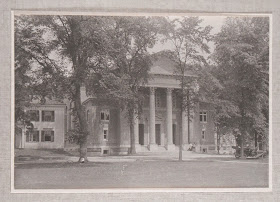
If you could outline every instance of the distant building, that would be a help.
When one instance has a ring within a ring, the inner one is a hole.
[[[186,151],[192,143],[197,152],[215,152],[216,148],[215,141],[215,130],[213,119],[213,110],[211,110],[211,105],[202,102],[197,104],[196,108],[192,114],[193,118],[190,124],[190,140],[188,143],[188,128],[186,112],[181,112],[177,96],[177,92],[180,88],[180,83],[173,74],[172,64],[165,60],[160,60],[151,67],[150,73],[151,77],[146,85],[141,88],[140,93],[144,94],[146,98],[143,107],[143,111],[140,115],[135,115],[135,129],[136,151],[173,151],[179,147],[179,135],[183,133],[183,147]],[[130,131],[127,118],[124,111],[112,106],[104,100],[100,105],[100,101],[93,97],[87,97],[85,88],[81,88],[81,94],[82,102],[85,106],[89,135],[88,150],[89,154],[101,155],[120,154],[127,154],[130,147]],[[70,149],[76,147],[65,141],[67,132],[73,127],[73,117],[69,111],[70,107],[69,103],[63,104],[54,104],[38,105],[28,110],[35,115],[33,122],[34,128],[32,134],[25,132],[21,145],[25,148],[59,148]],[[188,78],[194,75],[187,75]]]
[[[45,105],[38,104],[34,104],[30,107],[26,109],[26,113],[28,113],[30,117],[30,120],[32,124],[32,129],[28,128],[26,124],[19,125],[20,131],[21,129],[21,134],[17,133],[16,136],[16,148],[30,148],[35,149],[44,148],[53,149],[64,148],[66,130],[67,112],[67,108],[66,104],[52,101],[48,101]]]

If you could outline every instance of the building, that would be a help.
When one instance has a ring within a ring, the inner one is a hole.
[[[26,111],[29,115],[32,125],[27,125],[19,124],[19,132],[15,136],[15,148],[24,148],[37,149],[41,148],[52,149],[61,149],[65,147],[65,141],[67,113],[67,104],[54,101],[47,101],[47,103],[43,105],[39,104],[34,104],[29,107]]]
[[[183,145],[183,149],[187,150],[192,144],[197,152],[215,152],[216,148],[215,142],[215,135],[212,110],[210,105],[202,102],[198,104],[192,114],[193,117],[190,123],[190,136],[188,141],[188,124],[186,113],[181,111],[177,97],[177,92],[180,88],[180,83],[173,74],[172,65],[166,60],[161,60],[154,63],[150,71],[151,77],[146,85],[142,87],[140,92],[146,97],[141,114],[135,114],[135,124],[134,131],[137,151],[173,151],[179,148],[179,137],[182,133]],[[88,155],[96,155],[127,154],[130,147],[130,131],[125,111],[122,111],[106,102],[106,100],[101,102],[95,98],[86,96],[85,88],[81,88],[81,98],[86,110],[86,117],[88,125],[89,136],[88,147]],[[28,133],[25,134],[26,138],[22,138],[24,148],[57,148],[72,149],[78,147],[65,142],[66,134],[73,126],[73,117],[68,109],[70,105],[66,103],[67,104],[47,105],[38,106],[33,109],[30,109],[36,118],[32,121],[35,129],[31,137]],[[188,78],[194,75],[187,75]],[[46,122],[45,116],[48,117]]]

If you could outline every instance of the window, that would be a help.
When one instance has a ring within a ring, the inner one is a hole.
[[[157,108],[161,107],[161,104],[160,95],[158,91],[156,91],[155,94],[155,105]]]
[[[200,122],[207,122],[207,112],[200,112]]]
[[[101,120],[104,120],[109,121],[110,119],[110,115],[109,110],[103,110],[103,112],[102,110],[100,114],[101,118],[100,116]]]
[[[55,118],[55,114],[54,111],[42,111],[42,121],[47,122],[54,122]]]
[[[206,134],[205,129],[202,129],[202,134],[201,132],[202,136],[202,139],[205,139],[206,138]]]
[[[39,131],[38,130],[34,130],[32,131],[27,131],[26,134],[26,142],[39,142]]]
[[[27,113],[30,119],[30,121],[34,121],[38,122],[39,120],[39,110],[28,110]]]
[[[103,138],[104,140],[108,140],[108,129],[106,128],[107,129],[103,129]]]
[[[54,142],[54,131],[52,130],[48,130],[50,129],[41,131],[41,142]]]

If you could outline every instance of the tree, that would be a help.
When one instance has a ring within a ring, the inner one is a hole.
[[[182,113],[186,111],[188,120],[188,143],[190,140],[190,130],[191,112],[194,108],[198,100],[198,93],[199,87],[197,81],[197,75],[194,75],[197,73],[204,67],[208,66],[206,61],[203,55],[203,52],[209,53],[209,48],[207,44],[212,38],[210,34],[211,26],[201,27],[200,24],[203,20],[196,17],[183,17],[181,20],[177,19],[171,20],[167,19],[163,24],[166,29],[163,33],[165,37],[165,41],[171,41],[174,47],[174,50],[167,51],[165,52],[172,61],[176,64],[174,73],[177,77],[180,82],[181,88],[180,92],[181,102],[181,109]],[[182,138],[183,134],[181,134],[180,141],[179,160],[182,160]]]
[[[87,83],[90,87],[87,89],[92,89],[92,94],[97,94],[99,98],[105,97],[118,103],[118,107],[126,111],[126,115],[130,129],[130,147],[129,154],[136,154],[134,130],[135,120],[141,112],[141,103],[143,102],[144,96],[139,91],[140,87],[146,84],[148,77],[148,72],[152,63],[151,56],[148,51],[148,48],[152,48],[156,41],[160,18],[152,17],[111,17],[114,23],[111,26],[110,30],[108,30],[107,34],[111,44],[110,48],[106,52],[110,62],[114,69],[106,74],[100,73],[99,84],[96,84],[97,79]]]
[[[241,155],[244,156],[243,150],[245,138],[253,134],[257,133],[262,135],[268,137],[268,118],[269,72],[269,22],[268,18],[262,17],[237,17],[233,18],[227,18],[225,23],[220,31],[215,38],[215,43],[216,47],[213,56],[212,56],[217,65],[216,69],[214,70],[217,77],[224,89],[220,92],[220,96],[229,104],[229,108],[233,113],[222,116],[224,121],[222,124],[231,123],[232,127],[236,127],[239,129],[241,136]]]
[[[21,67],[25,66],[26,69],[31,69],[29,83],[34,83],[33,94],[40,97],[43,104],[46,97],[53,97],[62,99],[66,98],[74,103],[73,113],[76,118],[76,127],[72,134],[80,146],[80,160],[84,158],[87,162],[86,150],[87,152],[87,139],[88,133],[86,124],[84,108],[81,102],[80,91],[81,86],[84,85],[88,72],[97,70],[104,67],[106,57],[103,57],[106,52],[107,43],[106,33],[107,19],[100,17],[76,16],[17,16],[15,22],[16,31],[15,35],[16,47],[16,64],[19,63]],[[26,57],[25,64],[20,58]],[[22,75],[26,75],[26,72],[21,72]]]
[[[117,106],[128,111],[128,120],[130,125],[131,139],[131,146],[130,153],[135,153],[134,125],[135,117],[139,110],[138,105],[143,98],[138,92],[139,87],[147,81],[149,68],[151,65],[151,58],[146,49],[153,46],[156,40],[156,32],[157,21],[149,17],[100,17],[78,16],[32,16],[21,16],[16,19],[16,25],[17,29],[15,37],[19,44],[17,48],[23,52],[16,54],[20,57],[27,55],[29,69],[35,68],[32,73],[35,85],[33,94],[41,97],[42,104],[46,97],[63,99],[68,98],[73,104],[72,112],[75,118],[76,123],[74,129],[70,131],[69,137],[80,145],[80,159],[88,160],[86,156],[88,131],[85,117],[85,110],[80,98],[81,87],[85,86],[88,95],[97,95],[99,100],[105,97]]]

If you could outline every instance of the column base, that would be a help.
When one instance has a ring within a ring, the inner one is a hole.
[[[183,143],[182,148],[184,151],[188,151],[190,147],[190,144],[184,144]]]
[[[135,146],[136,152],[137,153],[142,151],[142,146],[140,144],[136,144]]]
[[[175,151],[175,145],[174,144],[170,144],[166,146],[166,149],[169,151]]]
[[[157,151],[158,149],[158,145],[156,144],[149,144],[148,147],[149,151]]]

